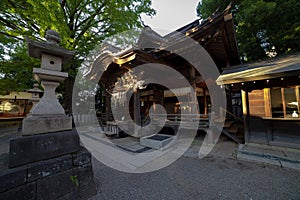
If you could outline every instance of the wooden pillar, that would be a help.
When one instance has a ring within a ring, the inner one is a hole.
[[[286,113],[287,115],[286,110],[286,103],[284,93],[284,88],[281,88],[281,92],[282,102],[283,106],[284,118],[286,118]]]
[[[272,117],[272,112],[271,99],[270,88],[264,88],[264,103],[265,113],[265,117]],[[266,129],[267,138],[267,142],[269,145],[271,140],[272,142],[272,136],[271,125],[271,121],[267,121],[266,123],[265,121]]]
[[[111,121],[112,119],[111,103],[111,95],[107,92],[106,91],[105,98],[106,114],[106,121]]]
[[[231,92],[226,90],[226,89],[225,87],[226,97],[226,108],[227,112],[235,113],[233,111],[232,99],[232,95]],[[226,113],[225,114],[226,116]]]
[[[153,108],[152,106],[153,110],[154,117],[155,121],[157,117],[156,114],[159,114],[157,110],[157,105],[155,104],[159,104],[163,106],[164,104],[164,90],[158,87],[159,86],[154,86],[153,89]]]
[[[134,94],[134,120],[137,125],[141,125],[141,121],[140,106],[140,90],[138,89],[134,92],[133,96]]]
[[[244,128],[245,143],[248,143],[249,141],[250,134],[249,123],[250,114],[249,101],[248,91],[246,91],[242,90],[242,104],[244,119]]]
[[[162,105],[163,107],[164,103],[164,90],[160,90],[159,92],[158,90],[158,99],[157,103]]]
[[[297,90],[295,92],[297,101],[298,103],[298,112],[300,115],[300,96],[299,92],[300,94],[299,89],[300,89],[299,86],[296,86],[295,90]]]
[[[264,88],[264,103],[265,113],[265,117],[272,117],[271,98],[270,92],[270,88]]]
[[[191,105],[191,109],[192,113],[199,113],[199,107],[197,102],[196,85],[195,79],[196,75],[196,73],[195,68],[191,66],[189,71],[189,75],[191,80],[190,82],[192,89],[193,87],[194,93],[195,94],[191,94],[189,98],[188,96],[190,102],[188,103]],[[195,96],[196,98],[196,99],[194,98]]]
[[[208,107],[207,102],[206,89],[203,88],[204,100],[204,113],[205,115],[208,114]]]
[[[153,94],[154,98],[156,102],[157,103],[162,105],[163,107],[164,103],[164,90],[156,87],[155,89],[154,87]]]

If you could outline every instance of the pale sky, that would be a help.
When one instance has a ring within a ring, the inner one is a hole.
[[[152,0],[152,7],[156,10],[157,14],[151,18],[147,16],[143,15],[142,18],[145,24],[149,26],[161,34],[165,34],[169,32],[173,31],[197,19],[198,19],[196,11],[196,8],[200,0]]]

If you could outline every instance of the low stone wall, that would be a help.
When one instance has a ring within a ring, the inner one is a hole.
[[[60,132],[37,135],[22,137],[18,137],[10,141],[10,152],[5,156],[1,155],[0,164],[0,199],[33,199],[37,200],[42,199],[48,200],[57,199],[85,199],[97,193],[93,179],[93,173],[91,159],[91,154],[83,147],[79,145],[79,137],[75,131],[66,131]]]
[[[27,199],[25,200],[34,199],[81,199],[86,198],[96,193],[95,185],[93,181],[93,174],[91,162],[91,154],[83,147],[77,152],[68,154],[50,159],[32,163],[9,169],[1,170],[0,175],[0,199]]]

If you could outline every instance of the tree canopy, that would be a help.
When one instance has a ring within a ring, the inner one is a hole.
[[[26,56],[26,46],[24,42],[25,36],[38,40],[44,40],[46,30],[51,29],[56,31],[60,34],[61,40],[60,45],[70,50],[76,50],[77,54],[74,60],[70,65],[64,66],[64,71],[69,72],[69,76],[74,77],[80,62],[88,53],[92,49],[106,37],[130,29],[141,26],[140,14],[155,15],[155,11],[151,7],[151,0],[41,0],[37,1],[31,0],[2,0],[0,8],[0,94],[13,90],[16,91],[29,88],[32,81],[32,67],[37,67],[39,62]]]
[[[216,11],[218,7],[221,12],[224,9],[232,2],[232,10],[234,17],[238,45],[241,57],[246,61],[251,61],[261,59],[268,56],[280,55],[300,51],[300,0],[220,0],[203,0],[199,2],[197,9],[198,16],[202,18],[206,18]]]

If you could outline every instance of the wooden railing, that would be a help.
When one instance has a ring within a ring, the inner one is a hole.
[[[98,120],[94,114],[73,114],[72,116],[75,123],[75,124],[80,126],[87,125],[93,125],[98,123]]]
[[[225,111],[226,114],[241,122],[243,122],[243,119],[239,117],[225,109],[221,107],[221,110]]]
[[[164,124],[168,126],[181,126],[184,128],[188,128],[192,129],[199,128],[207,128],[212,125],[212,122],[213,114],[150,114],[144,120],[142,125],[146,125],[150,123],[155,125],[156,124]],[[107,121],[106,123],[106,127],[105,131],[106,131],[108,135],[114,134],[118,135],[120,130],[119,126],[118,128],[118,123],[126,123],[126,121],[119,122],[113,121]],[[195,122],[199,122],[198,127],[195,127]]]
[[[209,120],[210,116],[209,114],[152,114],[149,116],[153,119],[160,118],[164,118],[171,121],[182,121],[199,120]]]
[[[199,120],[199,126],[202,127],[209,127],[211,123],[211,114],[152,114],[150,117],[152,121],[156,121],[161,122],[161,120],[165,119],[166,121],[164,122],[175,125],[178,124],[178,125],[182,122],[183,122],[187,125],[192,122],[198,122]]]

